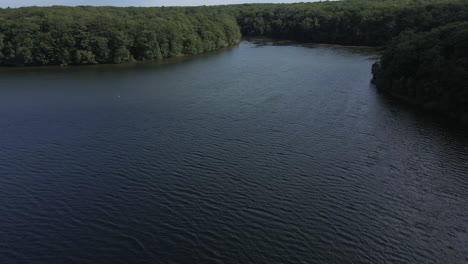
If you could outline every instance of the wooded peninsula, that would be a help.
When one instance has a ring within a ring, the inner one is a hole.
[[[239,42],[242,36],[261,36],[307,42],[350,45],[381,46],[382,59],[373,66],[373,81],[378,89],[416,105],[441,112],[457,118],[468,119],[468,2],[464,0],[387,0],[381,1],[359,0],[287,4],[252,4],[217,6],[183,7],[93,7],[89,6],[67,7],[62,6],[11,8],[0,9],[0,66],[67,65],[119,63],[193,55],[233,45]]]

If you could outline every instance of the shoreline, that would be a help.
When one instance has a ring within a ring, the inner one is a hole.
[[[262,41],[274,42],[278,43],[283,42],[288,45],[300,45],[321,46],[329,47],[344,48],[356,48],[363,49],[376,50],[382,48],[382,46],[354,45],[332,44],[327,43],[311,42],[293,40],[268,37],[256,36],[244,36],[243,35],[242,40],[251,41],[249,42]]]
[[[181,62],[190,60],[196,58],[213,55],[222,52],[230,50],[238,46],[243,40],[241,40],[236,43],[232,45],[225,47],[196,54],[190,55],[183,55],[165,58],[160,59],[156,60],[138,60],[120,63],[109,63],[87,64],[77,64],[59,65],[55,64],[47,65],[34,65],[12,66],[0,66],[0,72],[5,71],[11,70],[30,69],[36,70],[53,69],[60,69],[81,68],[79,67],[88,68],[93,68],[103,66],[125,67],[132,66],[138,66],[146,64],[161,65],[168,65]]]
[[[168,65],[206,56],[210,56],[219,53],[230,50],[239,46],[241,42],[245,41],[257,44],[261,44],[257,42],[267,43],[268,42],[275,46],[290,45],[308,47],[310,48],[319,47],[340,48],[353,49],[372,52],[376,52],[380,47],[366,46],[351,46],[335,44],[304,42],[291,40],[257,36],[243,36],[237,43],[221,48],[191,55],[183,55],[159,59],[160,60],[146,60],[138,61],[138,60],[120,63],[109,63],[87,64],[77,64],[59,65],[55,64],[47,65],[34,65],[12,66],[0,66],[0,72],[8,71],[13,69],[16,70],[22,70],[26,69],[31,70],[58,69],[82,68],[93,68],[102,66],[121,67],[127,67],[131,66],[134,67],[144,65]],[[380,58],[374,58],[377,60]]]

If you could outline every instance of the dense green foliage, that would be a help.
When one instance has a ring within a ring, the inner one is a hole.
[[[405,32],[391,42],[382,54],[381,62],[373,65],[374,82],[379,90],[389,93],[424,108],[450,114],[454,117],[468,120],[468,22],[459,22],[436,28],[429,32],[415,33],[411,31]]]
[[[78,64],[119,63],[136,60],[150,60],[178,56],[196,54],[232,45],[238,42],[241,36],[236,20],[231,15],[223,14],[198,8],[142,8],[86,7],[64,7],[56,6],[44,8],[33,7],[14,9],[0,9],[0,65],[20,66],[25,65]]]
[[[366,1],[355,0],[351,1],[285,4],[248,5],[238,6],[234,12],[244,35],[267,36],[286,39],[312,42],[347,45],[367,45],[372,46],[383,45],[404,30],[427,31],[435,27],[458,21],[468,20],[468,1],[464,0],[408,0]]]
[[[33,7],[13,9],[0,9],[0,65],[18,66],[31,65],[118,63],[136,60],[149,60],[202,53],[237,43],[241,38],[240,29],[244,35],[266,36],[304,41],[353,45],[382,45],[404,30],[425,31],[452,22],[468,20],[468,2],[461,0],[391,0],[383,1],[354,0],[350,1],[289,4],[256,4],[204,7],[117,8],[113,7]]]

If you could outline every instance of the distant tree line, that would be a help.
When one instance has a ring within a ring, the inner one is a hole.
[[[143,8],[91,7],[87,6],[73,7],[56,6],[52,7],[36,7],[0,9],[0,65],[14,66],[37,65],[120,63],[129,61],[152,60],[178,56],[192,55],[232,45],[240,41],[241,35],[265,36],[303,41],[352,45],[383,45],[404,30],[424,31],[453,22],[468,20],[468,1],[460,0],[389,0],[385,1],[351,0],[350,1],[286,4],[254,4],[207,7],[165,7]]]
[[[132,7],[126,8],[104,7],[69,7],[55,6],[53,7],[33,7],[13,9],[0,9],[0,65],[15,66],[38,65],[79,64],[120,63],[138,60],[152,60],[200,53],[229,46],[239,42],[241,35],[236,20],[232,15],[195,8],[138,8]]]
[[[383,1],[349,0],[347,1],[340,1],[288,4],[268,4],[246,5],[227,7],[235,15],[244,35],[259,36],[266,36],[283,39],[321,43],[348,45],[359,45],[378,46],[383,45],[404,30],[423,31],[428,31],[436,27],[445,25],[452,22],[468,20],[468,1],[464,0],[389,0]]]

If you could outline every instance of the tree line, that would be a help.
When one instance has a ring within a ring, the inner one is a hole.
[[[415,33],[414,31],[405,31],[389,43],[382,53],[381,61],[372,66],[373,80],[379,90],[390,94],[405,101],[428,110],[435,111],[448,115],[453,118],[468,122],[468,21],[452,23],[444,26],[438,27],[428,32]]]
[[[445,25],[452,22],[468,20],[468,1],[460,0],[395,0],[375,1],[349,0],[345,1],[287,4],[272,4],[246,5],[227,7],[235,15],[244,35],[261,36],[267,36],[276,38],[310,42],[347,45],[357,45],[378,46],[383,45],[404,30],[423,31],[428,31],[436,27]]]
[[[240,40],[241,34],[235,18],[231,15],[223,13],[210,11],[200,8],[140,8],[92,7],[86,6],[74,7],[53,6],[55,7],[33,7],[9,9],[0,9],[0,65],[14,66],[35,65],[119,63],[131,61],[152,60],[177,56],[192,55],[233,45]]]
[[[360,0],[290,4],[252,4],[208,7],[95,7],[86,6],[72,7],[55,6],[51,7],[33,7],[6,9],[0,9],[0,65],[13,66],[37,65],[120,63],[132,61],[151,60],[196,54],[232,45],[240,41],[241,35],[265,36],[302,41],[350,45],[383,45],[404,30],[424,31],[453,22],[468,20],[468,2],[461,0],[390,0],[382,1]]]

